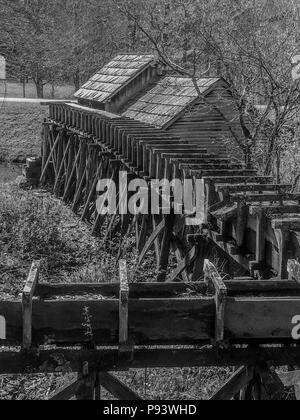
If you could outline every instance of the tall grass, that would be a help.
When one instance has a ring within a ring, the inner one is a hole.
[[[42,279],[53,282],[101,282],[113,280],[115,275],[114,265],[111,261],[113,257],[106,253],[102,243],[90,237],[88,229],[77,221],[72,213],[58,201],[45,194],[34,193],[30,191],[22,191],[12,184],[0,185],[0,291],[11,294],[18,294],[21,290],[22,284],[28,273],[29,268],[33,260],[42,260]]]

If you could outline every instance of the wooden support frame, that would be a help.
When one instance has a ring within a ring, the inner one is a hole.
[[[157,239],[161,234],[164,230],[166,225],[165,219],[163,219],[159,225],[155,227],[155,228],[151,235],[146,242],[146,243],[141,253],[140,254],[138,263],[138,267],[141,265],[147,253],[155,242],[157,241]],[[154,223],[153,226],[154,228]]]
[[[197,247],[193,246],[184,259],[178,264],[177,268],[173,270],[170,276],[170,282],[175,282],[188,268],[195,260],[197,256]]]
[[[40,267],[40,262],[34,262],[31,267],[31,269],[23,290],[22,297],[22,305],[23,327],[23,340],[22,347],[24,351],[30,350],[32,342],[32,302],[36,287],[38,283]]]

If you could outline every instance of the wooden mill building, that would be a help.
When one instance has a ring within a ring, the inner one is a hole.
[[[192,143],[198,142],[206,149],[221,156],[230,155],[234,142],[228,126],[228,121],[237,128],[238,124],[238,117],[228,85],[223,78],[198,78],[198,86],[203,98],[199,98],[195,87],[191,78],[170,75],[154,56],[146,55],[127,55],[118,56],[96,73],[75,95],[78,101],[82,105],[121,115],[162,129]]]

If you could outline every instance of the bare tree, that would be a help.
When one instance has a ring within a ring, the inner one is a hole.
[[[282,136],[298,108],[300,99],[299,83],[292,80],[291,75],[292,67],[291,58],[296,51],[299,39],[299,6],[297,2],[285,0],[251,0],[230,2],[182,0],[151,0],[142,4],[143,14],[136,14],[131,2],[124,0],[114,0],[120,12],[135,24],[155,51],[163,63],[176,73],[188,77],[192,80],[199,98],[205,101],[198,87],[197,79],[204,75],[221,76],[228,81],[230,93],[236,104],[237,113],[233,118],[227,115],[222,106],[210,104],[218,114],[224,118],[237,147],[243,153],[246,164],[250,167],[259,154],[261,158],[263,172],[271,174],[274,161],[278,161]]]

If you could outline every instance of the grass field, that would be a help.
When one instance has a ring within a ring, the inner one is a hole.
[[[43,120],[47,115],[49,109],[38,104],[9,103],[5,103],[0,104],[0,161],[20,162],[24,162],[25,158],[31,156],[40,155],[40,148],[42,124]]]
[[[0,81],[0,97],[21,98],[23,97],[23,85],[19,83],[15,82],[7,82],[5,87],[4,83]],[[60,86],[56,86],[54,92],[55,94],[54,99],[68,99],[72,98],[72,97],[75,92],[75,87],[70,85],[64,85]],[[26,98],[37,98],[36,88],[33,82],[26,84]],[[44,90],[44,99],[52,99],[52,89],[51,85],[45,85]]]

